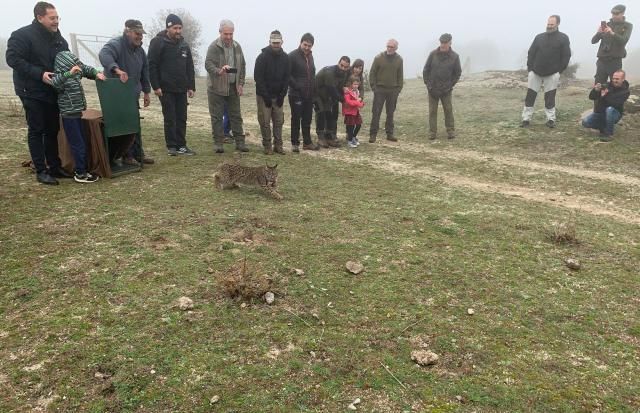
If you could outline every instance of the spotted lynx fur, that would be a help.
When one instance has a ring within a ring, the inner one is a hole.
[[[218,170],[214,175],[214,184],[221,189],[230,189],[237,188],[239,184],[252,185],[259,186],[276,199],[280,200],[284,197],[276,191],[278,174],[277,169],[277,164],[273,166],[265,165],[267,166],[253,167],[240,165],[236,163],[225,163],[219,166]]]

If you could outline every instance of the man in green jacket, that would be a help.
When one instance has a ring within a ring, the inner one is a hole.
[[[597,70],[595,76],[595,83],[605,84],[615,71],[622,70],[622,59],[627,55],[625,47],[630,38],[633,27],[631,23],[627,22],[625,16],[626,7],[623,5],[617,5],[611,10],[612,16],[608,23],[602,22],[592,40],[592,44],[600,43],[597,55]]]
[[[372,106],[372,116],[370,128],[370,136],[369,143],[375,143],[379,127],[379,123],[383,107],[386,106],[386,118],[385,129],[388,141],[397,141],[394,135],[394,114],[396,107],[398,96],[402,89],[403,85],[403,59],[397,54],[398,42],[394,39],[390,39],[387,43],[385,52],[378,54],[375,58],[370,69],[369,76],[369,80],[371,88],[374,93],[374,100]]]
[[[208,74],[208,100],[212,126],[215,151],[217,153],[224,153],[223,145],[224,139],[223,118],[225,102],[227,106],[232,131],[237,151],[248,152],[245,142],[245,135],[243,129],[243,121],[240,108],[240,97],[243,93],[243,87],[245,82],[246,64],[240,44],[233,40],[234,30],[234,24],[229,20],[221,20],[219,28],[220,37],[211,43],[208,49],[205,64],[205,68]]]

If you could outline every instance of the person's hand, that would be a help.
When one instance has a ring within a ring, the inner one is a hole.
[[[600,90],[601,97],[602,97],[606,96],[609,92],[609,89],[607,88]]]
[[[238,96],[242,96],[243,94],[243,86],[238,84],[236,87]]]
[[[187,92],[188,98],[193,98],[195,93],[194,91],[189,89]]]
[[[144,93],[143,100],[143,105],[144,107],[148,107],[149,106],[151,102],[150,95],[149,93]]]
[[[604,31],[603,26],[601,25],[599,25],[597,31],[597,33],[603,33]]]
[[[594,85],[594,89],[597,91],[600,91],[602,89],[602,85],[601,83],[597,83]]]
[[[106,75],[105,77],[104,73],[100,72],[96,75],[96,79],[103,81],[106,79]]]
[[[221,75],[227,72],[226,71],[226,70],[232,68],[228,65],[226,65],[222,66],[218,71],[218,74]]]
[[[74,75],[82,72],[82,70],[78,65],[74,65],[70,70],[70,73]]]
[[[162,89],[160,88],[154,90],[154,94],[159,97],[162,97],[163,95]]]
[[[51,85],[52,83],[52,78],[54,75],[54,73],[52,72],[44,72],[42,76],[42,81],[47,84]]]
[[[608,27],[604,28],[603,32],[607,34],[612,34],[614,33],[611,27],[607,26]]]
[[[118,67],[115,71],[115,74],[118,75],[119,78],[122,83],[126,83],[128,80],[128,74],[120,69]]]

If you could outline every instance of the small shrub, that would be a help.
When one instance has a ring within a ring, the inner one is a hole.
[[[260,299],[267,292],[272,291],[273,279],[264,273],[258,268],[248,263],[246,258],[241,261],[237,262],[223,274],[220,277],[220,283],[222,292],[229,298],[241,300],[249,300]]]
[[[578,242],[576,231],[576,227],[575,222],[571,221],[569,222],[554,222],[549,232],[548,236],[554,243],[561,244],[577,244]]]

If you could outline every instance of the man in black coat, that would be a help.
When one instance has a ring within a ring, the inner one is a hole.
[[[351,60],[348,56],[342,56],[337,65],[329,66],[323,68],[317,74],[315,80],[314,106],[316,118],[316,132],[318,136],[318,141],[320,146],[326,148],[340,146],[337,137],[337,122],[339,115],[339,103],[344,101],[344,97],[343,88],[346,83]]]
[[[283,104],[288,88],[290,70],[288,56],[282,49],[283,40],[281,33],[277,30],[270,32],[270,45],[262,49],[261,54],[257,57],[254,68],[254,77],[256,88],[256,95],[258,115],[262,138],[262,142],[265,154],[273,154],[273,152],[284,155],[282,136],[282,131],[284,120]]]
[[[539,89],[544,86],[545,112],[547,120],[546,125],[550,128],[554,128],[556,124],[556,116],[555,101],[556,91],[559,84],[560,75],[567,67],[571,58],[570,42],[568,36],[558,30],[561,18],[557,15],[553,15],[548,18],[546,31],[536,36],[528,52],[527,69],[529,73],[528,80],[528,89],[522,114],[522,127],[529,127],[534,111],[534,105]]]
[[[589,99],[594,101],[594,112],[585,118],[582,123],[583,127],[600,130],[600,141],[605,142],[611,142],[615,124],[622,118],[624,110],[624,104],[630,95],[629,84],[625,79],[626,75],[624,71],[620,70],[613,73],[611,82],[609,85],[597,83],[590,93]]]
[[[293,152],[299,152],[300,136],[302,130],[303,144],[303,150],[318,150],[319,146],[313,143],[311,137],[310,130],[313,112],[313,102],[315,75],[316,71],[312,50],[314,43],[314,38],[309,32],[302,36],[299,47],[288,54],[290,67],[289,91],[288,92],[291,111],[291,142]]]
[[[429,100],[429,117],[430,139],[436,139],[437,135],[437,117],[438,101],[442,102],[445,118],[445,125],[449,139],[455,138],[455,129],[452,102],[452,92],[453,88],[459,80],[462,72],[460,61],[458,54],[451,49],[451,44],[452,38],[451,34],[446,33],[440,36],[440,46],[430,53],[423,70],[423,81],[427,87]]]
[[[12,33],[7,43],[6,60],[8,65],[13,68],[13,77],[15,92],[22,102],[28,127],[28,146],[38,182],[50,185],[58,185],[57,178],[70,178],[73,176],[62,169],[58,151],[57,135],[59,130],[59,111],[56,92],[51,84],[55,58],[58,52],[69,50],[67,42],[58,31],[59,19],[56,9],[51,3],[39,2],[34,6],[34,21],[29,25],[21,28]]]
[[[151,42],[149,48],[149,73],[151,86],[161,103],[164,121],[164,131],[166,144],[169,156],[184,155],[195,155],[195,152],[188,148],[186,144],[187,98],[193,98],[195,91],[195,73],[193,59],[189,45],[183,40],[182,33],[183,23],[179,17],[173,14],[169,14],[166,19],[166,29],[160,32]]]

